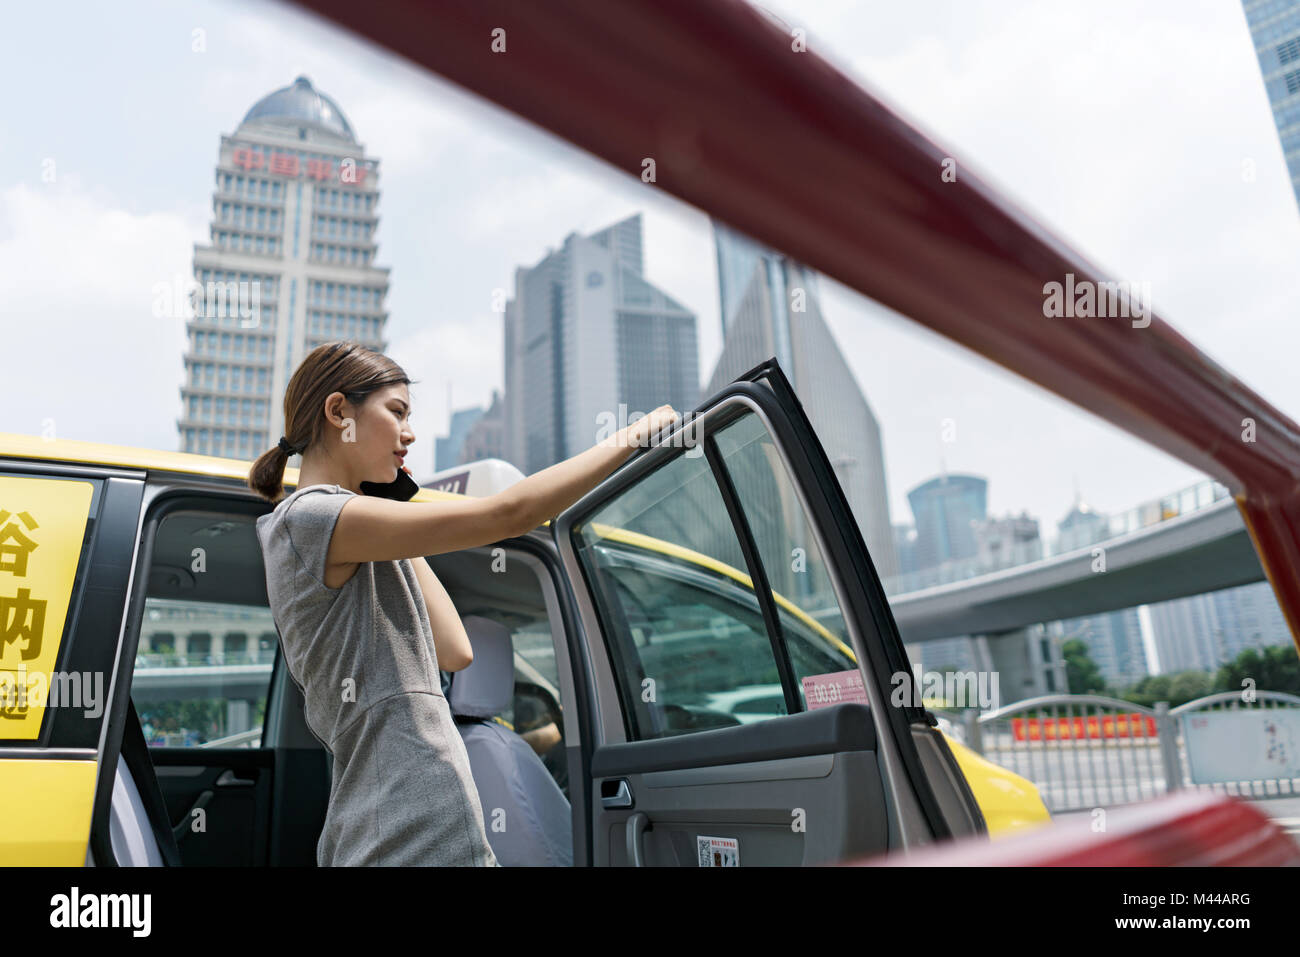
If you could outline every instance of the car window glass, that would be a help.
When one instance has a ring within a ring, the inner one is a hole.
[[[774,440],[763,421],[750,412],[713,434],[753,538],[763,569],[778,606],[781,629],[804,711],[809,708],[803,679],[857,669],[857,663],[825,557]]]
[[[272,614],[266,601],[264,571],[252,516],[179,511],[168,514],[158,526],[130,693],[150,747],[260,747],[268,692],[278,639]]]
[[[605,504],[575,531],[575,545],[593,590],[620,690],[629,740],[655,738],[767,719],[786,714],[774,653],[750,581],[741,546],[706,458],[694,450],[675,457]]]

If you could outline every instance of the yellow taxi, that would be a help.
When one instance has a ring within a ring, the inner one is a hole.
[[[884,592],[823,450],[777,363],[769,359],[713,396],[556,518],[518,538],[428,558],[459,611],[477,651],[474,664],[444,680],[444,690],[466,740],[491,842],[503,864],[726,866],[817,864],[917,847],[956,835],[1011,833],[1049,818],[1032,783],[984,760],[940,732],[924,708],[890,703],[891,676],[910,669]],[[311,866],[330,790],[330,755],[304,722],[301,693],[283,667],[254,522],[273,507],[246,488],[248,461],[0,433],[0,600],[6,610],[0,656],[0,864]],[[439,476],[415,501],[476,493],[475,482],[504,462]]]

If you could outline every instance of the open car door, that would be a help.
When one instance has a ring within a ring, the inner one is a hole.
[[[909,662],[864,540],[822,446],[777,361],[768,359],[704,402],[556,519],[552,527],[580,607],[595,713],[589,754],[590,860],[594,865],[790,865],[822,863],[927,844],[938,838],[987,832],[979,809],[942,736],[911,697],[891,705],[897,674],[911,677]]]

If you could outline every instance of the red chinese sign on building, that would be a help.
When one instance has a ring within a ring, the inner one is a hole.
[[[333,161],[325,159],[308,159],[303,163],[296,154],[273,151],[269,153],[269,163],[262,153],[246,147],[235,147],[231,160],[236,166],[249,171],[266,168],[273,175],[292,177],[303,175],[319,181],[334,181],[354,186],[363,185],[368,171],[365,166],[350,158],[341,161],[336,168]]]

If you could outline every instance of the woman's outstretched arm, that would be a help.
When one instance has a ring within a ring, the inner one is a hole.
[[[526,533],[566,509],[603,480],[651,436],[676,421],[679,415],[668,406],[664,406],[579,454],[540,471],[491,496],[431,502],[397,502],[379,497],[359,495],[349,497],[339,512],[328,549],[328,563],[334,565],[421,557],[481,546]]]
[[[665,405],[579,454],[541,470],[517,482],[500,494],[513,497],[516,509],[523,515],[526,529],[533,528],[552,518],[578,500],[597,485],[653,435],[677,419],[679,415],[669,406]]]

